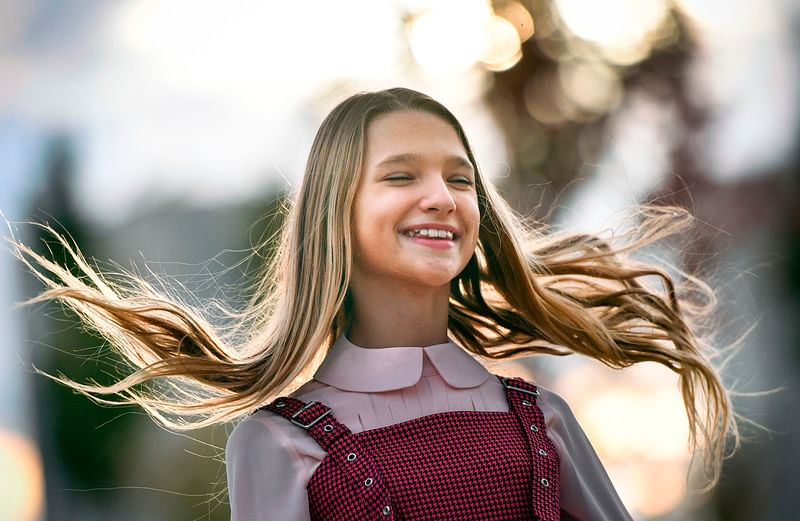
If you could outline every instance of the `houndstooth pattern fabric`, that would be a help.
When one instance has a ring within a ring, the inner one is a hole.
[[[433,414],[392,425],[354,434],[333,416],[329,408],[318,402],[307,403],[288,397],[279,398],[264,408],[285,417],[308,432],[328,454],[317,468],[307,485],[311,519],[320,521],[401,520],[405,521],[459,519],[498,521],[532,520],[553,521],[560,519],[559,494],[559,458],[555,447],[547,436],[542,412],[536,404],[537,388],[524,380],[498,377],[505,385],[509,412],[479,411],[456,411]]]

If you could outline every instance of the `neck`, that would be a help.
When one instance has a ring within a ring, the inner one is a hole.
[[[355,345],[373,348],[400,346],[427,346],[448,342],[447,329],[449,303],[449,285],[441,287],[410,287],[399,284],[395,284],[388,288],[380,284],[372,284],[362,281],[362,283],[350,286],[353,299],[353,312],[351,325],[346,337]]]

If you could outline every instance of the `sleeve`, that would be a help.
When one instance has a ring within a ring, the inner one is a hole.
[[[310,521],[306,486],[309,477],[305,464],[288,435],[267,417],[251,416],[237,425],[231,433],[226,444],[226,463],[231,521]]]
[[[560,461],[560,490],[561,508],[574,518],[581,521],[632,521],[632,517],[623,504],[600,460],[583,430],[566,402],[557,393],[540,388],[540,406],[544,414],[549,436],[558,450]]]

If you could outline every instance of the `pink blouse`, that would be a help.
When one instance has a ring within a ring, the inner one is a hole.
[[[313,379],[291,395],[303,401],[317,400],[330,407],[334,415],[354,433],[382,427],[436,413],[455,411],[509,411],[503,385],[482,364],[452,341],[427,347],[363,348],[352,344],[343,334],[334,344]],[[310,520],[305,486],[327,453],[304,431],[277,415],[261,410],[236,425],[227,442],[226,460],[232,521],[306,521]],[[560,486],[561,508],[580,521],[618,521],[631,519],[589,441],[565,401],[553,392],[540,388],[541,396],[536,400],[544,415],[548,435],[558,449],[560,460]]]

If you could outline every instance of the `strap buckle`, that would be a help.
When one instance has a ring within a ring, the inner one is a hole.
[[[508,382],[513,378],[506,377],[501,379],[502,382],[505,388],[514,390],[518,391],[535,396],[540,396],[539,390],[537,389],[533,391],[512,385]]]
[[[310,407],[319,402],[315,401],[310,401],[299,410],[291,416],[290,421],[294,424],[302,428],[307,429],[313,426],[330,413],[331,409],[326,410],[326,411],[311,421],[310,423],[304,424],[300,421],[296,419],[300,414]]]

